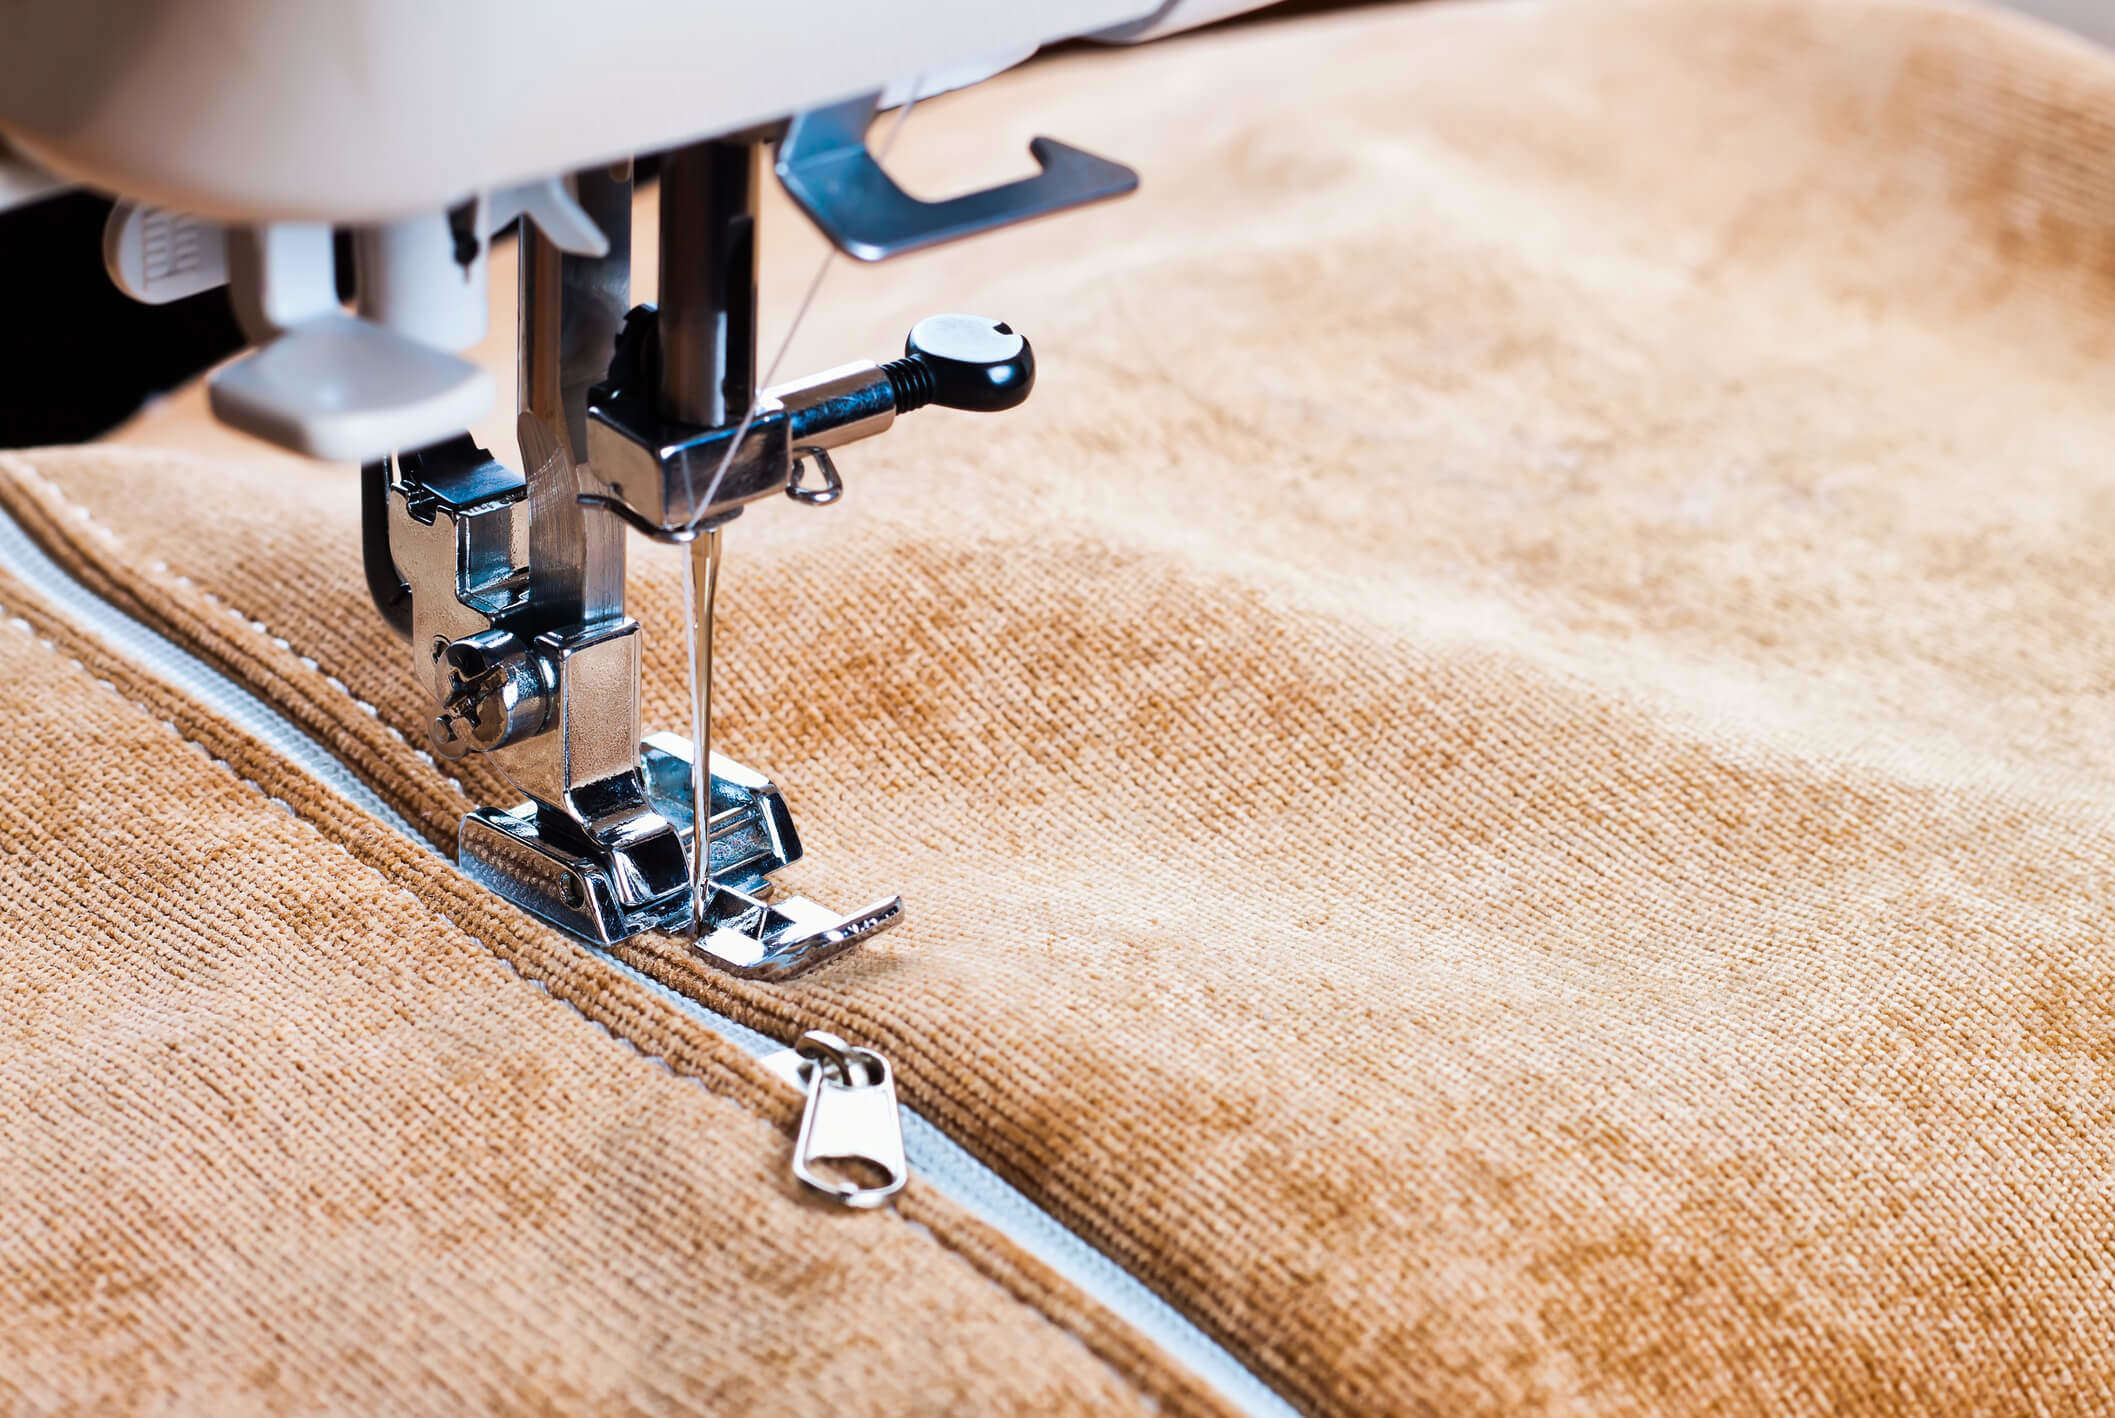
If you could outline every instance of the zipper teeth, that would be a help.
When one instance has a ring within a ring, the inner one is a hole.
[[[1134,1276],[1028,1199],[922,1116],[906,1107],[901,1110],[906,1157],[914,1174],[1070,1282],[1154,1344],[1239,1410],[1255,1418],[1297,1418],[1297,1410]],[[290,760],[334,793],[438,857],[441,852],[342,762],[297,725],[221,672],[84,587],[44,552],[12,519],[0,513],[0,567],[4,567],[131,664],[157,677]],[[712,1010],[593,946],[585,946],[602,961],[757,1058],[787,1046]]]
[[[1242,1412],[1256,1418],[1298,1418],[1297,1410],[1133,1275],[1039,1207],[920,1114],[902,1106],[904,1154],[914,1174],[1070,1282],[1153,1343]],[[781,1051],[788,1046],[706,1007],[621,961],[597,951],[610,965],[756,1057]]]

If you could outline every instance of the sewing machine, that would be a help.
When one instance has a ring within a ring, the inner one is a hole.
[[[1121,164],[1039,137],[1036,176],[940,202],[918,201],[892,183],[865,140],[876,112],[991,75],[1062,37],[1143,40],[1252,7],[1261,0],[926,0],[911,10],[850,0],[763,7],[638,0],[589,12],[548,0],[356,0],[324,6],[265,0],[183,0],[158,6],[31,0],[0,17],[0,133],[45,171],[119,195],[104,240],[111,278],[139,301],[166,302],[225,285],[254,349],[213,377],[210,404],[222,421],[296,452],[362,464],[365,568],[378,612],[408,640],[411,673],[432,699],[431,747],[445,759],[484,754],[526,800],[474,809],[461,821],[459,863],[472,878],[565,929],[605,945],[649,929],[691,933],[702,957],[735,974],[779,978],[813,966],[900,920],[896,896],[846,914],[773,891],[770,876],[802,853],[785,800],[770,780],[710,751],[713,599],[724,528],[750,504],[777,496],[826,507],[842,490],[831,452],[927,405],[996,413],[1028,398],[1036,370],[1029,340],[998,319],[938,314],[914,325],[900,358],[852,363],[765,389],[757,388],[757,211],[766,166],[839,252],[871,262],[1130,192],[1137,177]],[[626,531],[691,548],[694,739],[640,732],[640,625],[626,614]],[[486,332],[485,259],[495,233],[520,221],[517,468],[464,434],[495,397],[489,374],[459,355]],[[659,154],[659,302],[632,308],[628,274],[634,155]],[[332,243],[352,230],[355,301],[340,305]]]

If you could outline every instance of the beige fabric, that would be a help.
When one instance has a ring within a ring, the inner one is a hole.
[[[26,588],[0,576],[0,711],[16,729],[0,746],[0,943],[0,1212],[0,1412],[749,1412],[841,1414],[1218,1411],[1052,1278],[934,1198],[914,1194],[900,1212],[851,1215],[804,1201],[786,1173],[790,1100],[729,1047],[578,950],[481,899],[454,872],[374,825],[247,740],[73,636]]]
[[[1152,1283],[1309,1412],[2103,1412],[2115,1410],[2115,944],[2114,476],[2115,71],[2105,56],[2012,17],[1923,4],[1634,2],[1382,9],[1063,61],[935,105],[905,130],[903,164],[930,188],[993,174],[991,154],[1038,130],[1135,159],[1147,177],[1137,200],[879,271],[835,271],[784,372],[883,351],[918,314],[967,305],[1013,319],[1037,341],[1043,382],[1027,410],[987,422],[929,412],[843,458],[852,493],[829,513],[762,507],[730,532],[721,694],[725,746],[786,784],[812,856],[796,885],[827,901],[905,890],[912,922],[855,959],[788,987],[732,986],[664,943],[633,952],[669,980],[780,1035],[823,1020],[892,1052],[913,1103]],[[415,735],[422,709],[361,590],[350,479],[278,462],[108,449],[8,460],[2,497],[89,578],[221,659],[354,755],[439,838],[466,800],[387,731]],[[634,583],[654,640],[651,720],[681,726],[675,566],[643,556]],[[806,282],[812,244],[782,207],[770,213],[767,336]],[[165,415],[135,439],[198,439]]]

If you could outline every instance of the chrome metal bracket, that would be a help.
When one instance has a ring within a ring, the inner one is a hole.
[[[811,507],[835,503],[845,488],[831,451],[886,430],[898,416],[929,405],[990,413],[1028,398],[1036,371],[1029,342],[1006,322],[967,315],[933,315],[911,329],[901,359],[848,364],[766,390],[755,387],[756,223],[765,129],[663,153],[660,192],[661,304],[623,312],[628,290],[630,171],[596,168],[551,187],[605,238],[576,249],[526,229],[522,241],[519,473],[460,435],[363,469],[364,563],[377,607],[411,642],[412,675],[433,702],[428,740],[442,759],[484,756],[526,801],[513,808],[476,807],[459,826],[459,861],[469,877],[558,926],[606,946],[652,929],[687,934],[706,963],[743,977],[779,979],[804,970],[897,923],[903,904],[891,896],[848,915],[774,892],[770,875],[801,855],[789,813],[770,781],[710,752],[713,600],[722,528],[751,502],[782,494]],[[918,201],[893,183],[864,145],[877,100],[871,95],[791,118],[778,148],[777,170],[791,196],[841,249],[877,260],[1133,190],[1132,170],[1045,138],[1032,143],[1039,175],[942,202]],[[640,734],[641,627],[625,611],[625,527],[692,547],[693,723],[698,742]]]
[[[783,979],[807,970],[896,924],[902,917],[901,897],[885,898],[846,916],[802,897],[776,897],[769,875],[799,859],[802,850],[783,796],[769,780],[733,760],[712,756],[711,898],[695,944],[716,966],[741,978]],[[467,876],[553,924],[605,946],[651,929],[683,934],[692,928],[692,899],[688,876],[677,889],[644,901],[631,900],[611,853],[582,839],[550,811],[528,801],[510,810],[476,808],[463,819],[459,841],[460,864]],[[649,806],[680,834],[686,860],[694,838],[692,745],[677,735],[655,734],[640,745]]]
[[[934,203],[910,196],[889,177],[866,146],[865,135],[878,109],[877,92],[795,115],[779,145],[775,170],[786,192],[836,247],[858,260],[876,261],[1135,191],[1139,178],[1133,169],[1044,136],[1032,139],[1029,150],[1042,171],[1031,177]]]

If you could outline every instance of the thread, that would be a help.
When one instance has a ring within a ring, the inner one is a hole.
[[[701,550],[714,574],[718,564],[717,530],[703,534],[707,548],[686,547],[684,561],[684,602],[691,677],[692,741],[695,748],[694,775],[703,775],[704,784],[693,786],[699,808],[693,872],[693,940],[703,934],[708,903],[710,763],[709,707],[711,662],[710,625],[700,620],[698,561]],[[792,320],[758,388],[758,394],[773,381],[836,256],[835,248],[827,246]],[[693,504],[701,513],[688,529],[695,534],[759,409],[754,397],[728,444],[702,500]],[[917,100],[922,75],[913,80],[909,93],[876,157],[887,156]],[[921,403],[930,399],[931,372],[921,370],[927,392]],[[710,591],[707,587],[707,614],[710,609]],[[892,390],[900,388],[891,375]],[[898,391],[898,408],[905,407]],[[709,678],[701,685],[701,673]]]

